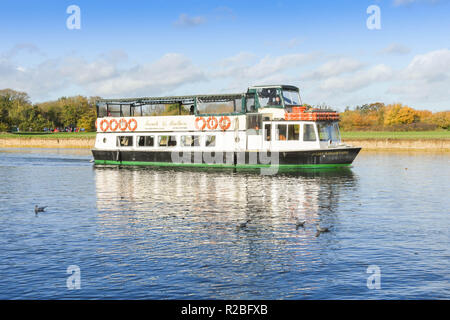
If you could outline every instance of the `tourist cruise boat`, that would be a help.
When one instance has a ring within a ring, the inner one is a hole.
[[[246,93],[115,99],[102,99],[97,102],[97,134],[93,154],[96,165],[192,166],[250,168],[267,167],[288,168],[349,166],[362,148],[341,143],[338,121],[340,115],[333,110],[307,107],[302,105],[298,87],[288,85],[250,86]]]

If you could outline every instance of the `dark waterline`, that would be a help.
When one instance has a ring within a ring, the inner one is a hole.
[[[450,299],[449,207],[450,154],[361,153],[351,168],[334,170],[306,170],[296,173],[288,172],[270,176],[252,172],[235,172],[231,170],[204,170],[94,167],[88,150],[43,149],[0,149],[0,299],[104,299],[437,299]],[[71,265],[79,266],[81,273],[81,290],[67,290],[67,268]],[[367,268],[374,265],[381,269],[381,289],[368,289],[367,284]],[[331,227],[331,232],[316,236],[315,223]],[[35,216],[34,204],[48,206],[47,212]],[[237,229],[236,224],[252,219],[246,229]],[[296,219],[306,220],[305,228],[296,229]]]

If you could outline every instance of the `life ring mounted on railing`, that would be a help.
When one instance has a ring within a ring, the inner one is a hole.
[[[123,131],[127,130],[128,126],[128,123],[126,119],[122,118],[119,120],[118,127],[119,125],[119,130]]]
[[[208,129],[212,130],[216,129],[218,125],[218,121],[216,117],[212,116],[211,116],[206,120]]]
[[[202,117],[197,117],[195,120],[195,127],[198,131],[199,130],[203,131],[205,128],[206,124],[206,120]],[[202,123],[201,127],[199,126],[199,122],[202,121]]]
[[[110,125],[109,121],[105,119],[103,119],[100,123],[100,127],[101,131],[105,132],[106,131],[109,129]],[[106,124],[106,128],[105,126]]]
[[[136,119],[133,118],[129,120],[128,123],[128,128],[130,131],[134,131],[136,130],[138,125]],[[134,124],[133,126],[131,125]]]
[[[110,127],[111,131],[116,131],[118,129],[119,125],[118,121],[115,119],[111,119],[110,122]]]
[[[222,130],[224,131],[230,128],[231,125],[231,121],[229,117],[227,116],[222,116],[219,121],[219,125]]]

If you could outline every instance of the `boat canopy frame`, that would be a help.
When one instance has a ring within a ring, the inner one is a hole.
[[[228,115],[240,115],[257,112],[258,109],[266,107],[281,108],[285,108],[285,104],[282,98],[280,105],[261,106],[260,99],[258,91],[262,89],[274,90],[290,90],[299,91],[298,87],[287,85],[262,85],[260,86],[252,86],[248,88],[247,92],[243,93],[215,94],[190,95],[180,96],[154,97],[130,98],[104,99],[96,100],[97,113],[97,117],[110,116],[111,112],[110,107],[120,107],[119,111],[112,111],[115,113],[119,113],[121,117],[128,113],[131,116],[143,116],[142,106],[149,105],[169,105],[178,104],[181,112],[182,105],[188,105],[195,107],[189,113],[197,116]],[[225,103],[234,101],[234,107],[232,112],[200,112],[199,107],[199,103],[210,102]],[[247,101],[254,98],[252,110],[247,110]],[[100,116],[100,107],[106,105],[106,110],[105,115]],[[240,109],[236,105],[236,101],[240,101]]]

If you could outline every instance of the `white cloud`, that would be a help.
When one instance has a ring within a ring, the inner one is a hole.
[[[10,59],[16,57],[19,53],[24,52],[31,54],[40,54],[41,52],[37,46],[31,43],[19,43],[21,44],[17,44],[2,54],[3,58]]]
[[[256,64],[246,67],[241,70],[241,75],[246,78],[250,78],[259,79],[279,73],[289,69],[293,69],[299,67],[308,63],[315,59],[315,54],[288,54],[283,56],[273,57],[268,55],[259,60]]]
[[[450,49],[443,49],[434,51],[424,54],[415,56],[411,62],[407,67],[404,72],[405,78],[410,79],[422,79],[431,82],[446,80],[450,77]]]
[[[450,83],[450,49],[442,49],[415,56],[405,69],[401,73],[401,82],[392,87],[388,91],[389,94],[397,94],[399,98],[413,100],[418,102],[439,103],[443,103],[447,102],[447,109],[450,109],[449,93]]]
[[[27,92],[33,100],[53,98],[56,92],[70,88],[79,88],[74,94],[81,94],[108,96],[123,96],[161,94],[163,92],[175,89],[183,84],[204,81],[206,78],[203,71],[183,55],[174,53],[166,54],[154,62],[122,67],[121,63],[127,60],[125,53],[113,52],[89,61],[82,57],[76,56],[45,60],[38,64],[26,68],[10,59],[0,58],[0,88],[11,88]]]
[[[204,17],[200,16],[191,17],[184,13],[181,13],[177,21],[174,22],[175,27],[176,26],[183,27],[191,27],[206,23],[206,19]]]
[[[436,107],[449,109],[450,105],[449,91],[450,83],[450,49],[441,49],[414,56],[405,67],[393,67],[383,63],[364,63],[351,57],[342,57],[324,61],[324,56],[317,53],[298,53],[275,56],[271,55],[262,56],[249,52],[240,52],[236,54],[208,64],[195,64],[187,57],[178,53],[168,53],[153,61],[132,64],[125,52],[119,51],[106,53],[90,59],[75,55],[50,59],[40,56],[41,61],[35,64],[25,63],[22,55],[11,55],[12,50],[0,54],[0,88],[9,88],[27,92],[33,101],[54,99],[62,95],[81,94],[108,97],[121,97],[184,94],[211,92],[244,92],[249,85],[285,83],[299,86],[304,89],[308,103],[324,103],[334,106],[354,100],[375,97],[382,101],[400,101],[414,107],[422,106],[426,108]]]
[[[416,3],[421,3],[436,4],[442,1],[440,0],[394,0],[393,2],[394,6],[401,6],[410,5]]]
[[[92,85],[91,88],[101,95],[109,95],[113,96],[128,95],[143,95],[160,94],[174,89],[184,84],[198,82],[206,80],[204,72],[199,68],[193,65],[191,61],[183,55],[175,53],[170,53],[165,55],[153,63],[138,65],[123,71],[111,78]]]
[[[389,67],[383,64],[379,64],[372,67],[368,69],[362,70],[350,75],[343,77],[331,77],[325,80],[321,83],[320,88],[324,90],[328,90],[344,92],[352,92],[366,87],[376,83],[391,80],[393,74],[393,70]]]
[[[401,44],[397,43],[393,43],[388,46],[382,49],[381,52],[383,54],[394,54],[401,55],[410,53],[411,49]]]
[[[339,75],[347,73],[351,73],[360,69],[365,65],[361,62],[351,58],[341,58],[329,61],[321,65],[317,70],[310,72],[306,74],[301,78],[311,80],[316,80],[328,78]]]
[[[299,67],[307,64],[315,59],[317,55],[315,54],[290,54],[274,57],[267,55],[259,59],[256,58],[256,55],[250,53],[242,52],[236,55],[217,62],[210,74],[210,78],[216,79],[229,77],[239,81],[240,82],[252,83],[273,81],[273,79],[279,79],[282,74],[285,78],[284,72],[290,70],[294,70]]]
[[[394,5],[397,6],[407,5],[418,1],[416,0],[394,0]]]
[[[214,9],[213,12],[216,20],[224,20],[228,19],[235,20],[236,18],[236,17],[232,9],[226,6],[221,6]]]

